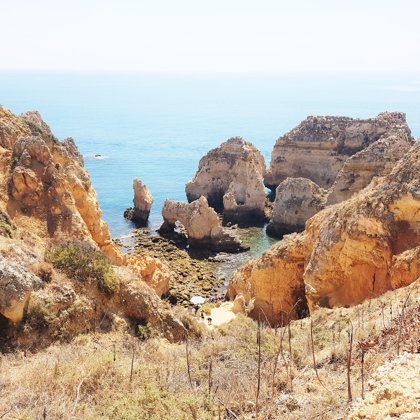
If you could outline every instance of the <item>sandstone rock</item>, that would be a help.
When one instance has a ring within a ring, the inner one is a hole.
[[[248,224],[257,224],[264,220],[264,208],[266,195],[262,180],[265,170],[265,164],[263,156],[252,144],[239,137],[233,137],[216,148],[209,151],[200,161],[197,173],[186,186],[187,199],[190,203],[202,196],[206,197],[210,206],[223,213],[224,220]]]
[[[25,121],[31,131],[33,135],[41,135],[46,136],[52,140],[55,139],[50,128],[46,122],[42,119],[41,114],[37,111],[28,111],[21,114],[21,118]]]
[[[304,267],[309,250],[305,240],[305,234],[297,234],[287,235],[284,239],[262,254],[259,258],[250,260],[233,273],[229,281],[227,293],[229,300],[244,301],[248,307],[246,311],[254,318],[267,319],[273,327],[279,325],[291,319],[295,319],[304,314],[307,310],[303,277]],[[243,306],[243,302],[237,304]],[[299,299],[298,305],[294,306]]]
[[[25,308],[27,305],[32,291],[41,285],[41,280],[30,272],[23,266],[6,260],[0,256],[0,313],[9,320],[16,323],[22,320]]]
[[[348,200],[326,208],[307,221],[305,231],[298,235],[287,236],[258,259],[250,261],[232,275],[229,286],[229,296],[232,300],[239,294],[243,295],[246,302],[254,301],[253,315],[262,309],[271,321],[278,322],[280,310],[292,308],[304,284],[306,298],[310,311],[319,306],[329,307],[354,305],[368,298],[375,297],[390,289],[404,285],[416,280],[418,273],[417,255],[420,242],[420,143],[416,143],[388,175],[373,182],[366,188]]]
[[[407,286],[415,281],[420,278],[420,246],[405,251],[393,257],[393,258],[390,276],[391,276],[391,287],[394,289]]]
[[[374,118],[366,119],[355,119],[346,117],[318,116],[310,116],[295,128],[277,140],[272,153],[270,165],[264,179],[265,185],[273,190],[284,180],[288,177],[302,177],[310,179],[320,186],[326,188],[331,187],[336,177],[347,158],[369,146],[383,136],[391,134],[395,130],[404,132],[411,138],[410,131],[406,123],[405,114],[394,112],[384,112]]]
[[[63,240],[70,238],[88,241],[97,246],[109,257],[114,265],[131,265],[138,274],[144,273],[146,281],[157,288],[158,293],[164,293],[171,278],[171,272],[152,260],[144,259],[139,255],[134,255],[129,258],[121,253],[117,245],[111,241],[108,225],[101,219],[101,213],[96,194],[91,184],[89,175],[83,166],[83,159],[72,138],[59,142],[37,112],[25,113],[20,118],[0,106],[0,156],[5,156],[4,165],[0,174],[0,190],[6,193],[0,197],[0,205],[3,200],[13,221],[25,216],[35,219],[45,224],[46,233],[54,239]],[[2,150],[1,145],[8,148]]]
[[[127,257],[127,266],[135,273],[139,274],[141,279],[152,288],[153,288],[160,297],[168,295],[171,280],[173,276],[169,268],[162,263],[159,259],[148,257],[141,257],[137,255],[132,255]]]
[[[240,240],[235,236],[222,227],[221,223],[214,209],[209,206],[206,198],[203,196],[191,203],[185,203],[166,199],[162,211],[164,222],[161,228],[161,232],[170,231],[174,230],[176,222],[180,222],[186,230],[188,238],[188,242],[192,247],[205,248],[217,251],[237,252],[243,249]]]
[[[151,325],[163,332],[164,336],[171,341],[179,341],[185,338],[186,331],[184,326],[176,317],[172,315],[168,308],[156,295],[152,289],[144,283],[135,278],[129,271],[125,271],[125,275],[121,276],[120,293],[118,305],[123,309],[124,313],[132,319],[143,322],[147,320]]]
[[[151,193],[147,186],[140,181],[137,177],[133,182],[134,196],[133,202],[135,207],[126,209],[124,213],[124,217],[140,225],[146,225],[147,223],[153,201],[153,198]]]
[[[30,135],[30,130],[26,123],[22,120],[18,118],[11,112],[7,109],[0,105],[0,147],[7,149],[11,149],[18,138],[22,136]]]
[[[364,149],[350,157],[345,161],[344,165],[338,174],[328,196],[327,205],[332,204],[336,204],[349,198],[355,193],[366,187],[375,176],[383,176],[388,174],[399,160],[408,152],[413,143],[411,138],[404,129],[389,135],[385,135],[381,138]]]
[[[324,208],[325,204],[327,191],[321,188],[316,184],[308,179],[302,178],[286,178],[286,180],[280,183],[276,190],[276,196],[273,208],[272,217],[266,229],[268,235],[275,237],[281,237],[286,234],[304,230],[306,221],[320,210]]]

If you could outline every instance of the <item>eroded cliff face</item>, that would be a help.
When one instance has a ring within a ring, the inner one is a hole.
[[[375,176],[385,176],[393,169],[396,163],[406,154],[413,144],[413,140],[406,130],[395,130],[392,134],[384,136],[372,144],[347,159],[337,176],[330,190],[326,205],[335,204],[347,199],[367,186]]]
[[[250,261],[232,275],[229,287],[229,298],[238,298],[242,295],[251,307],[254,315],[260,308],[273,323],[278,322],[279,314],[276,308],[292,308],[301,290],[305,288],[305,295],[310,311],[321,305],[326,307],[354,305],[368,298],[380,295],[387,290],[409,284],[418,278],[419,270],[417,258],[420,239],[420,144],[416,143],[387,176],[372,182],[369,187],[342,203],[330,206],[307,221],[305,231],[298,235],[287,236],[258,259]],[[274,285],[270,293],[266,293],[267,285]],[[276,293],[276,283],[283,284]],[[285,263],[289,271],[284,273]]]
[[[265,164],[263,156],[252,144],[239,137],[234,137],[223,143],[218,147],[209,151],[200,161],[197,172],[193,178],[186,186],[186,192],[189,203],[202,196],[206,197],[210,206],[223,213],[224,220],[247,224],[260,223],[264,218],[264,209],[266,196],[262,180],[265,172]]]
[[[146,283],[153,287],[160,295],[167,293],[172,273],[164,264],[152,258],[144,258],[140,255],[124,255],[111,240],[108,226],[101,218],[101,211],[88,174],[83,166],[83,159],[72,139],[68,138],[61,142],[54,137],[50,129],[37,112],[28,112],[19,117],[0,106],[0,155],[1,159],[0,176],[0,277],[1,286],[0,314],[13,322],[19,322],[22,318],[31,296],[40,285],[36,271],[33,267],[43,262],[46,248],[52,243],[59,243],[65,240],[80,240],[100,250],[107,255],[113,264],[128,267],[133,276],[144,285],[139,293],[156,294],[153,290],[147,287]],[[159,318],[159,303],[153,310],[155,319]],[[46,286],[42,282],[43,290]],[[162,307],[163,312],[168,310]]]
[[[162,211],[164,222],[160,230],[163,233],[174,230],[176,222],[180,222],[186,230],[189,245],[199,248],[204,248],[216,251],[237,252],[243,250],[241,242],[238,238],[223,228],[220,220],[217,214],[213,208],[209,207],[207,200],[203,195],[200,198],[190,203],[186,203],[170,200],[165,201]]]
[[[280,183],[276,190],[276,197],[273,206],[272,216],[266,230],[268,235],[281,238],[283,235],[304,230],[306,221],[315,214],[324,208],[326,203],[327,191],[321,188],[311,180],[304,178],[288,178]]]
[[[348,158],[364,149],[384,136],[397,131],[405,133],[407,137],[411,138],[410,131],[406,123],[405,114],[396,112],[384,112],[374,118],[366,119],[355,119],[346,117],[320,116],[310,116],[288,133],[278,139],[274,147],[271,158],[270,166],[264,178],[265,185],[273,190],[284,180],[288,177],[301,177],[310,179],[321,187],[328,188],[332,186],[339,172]]]

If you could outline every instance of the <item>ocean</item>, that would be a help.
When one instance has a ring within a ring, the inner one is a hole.
[[[314,74],[254,75],[242,74],[198,75],[178,74],[34,73],[17,72],[13,73],[0,73],[0,103],[16,113],[37,109],[59,139],[72,136],[83,154],[106,221],[114,237],[129,236],[134,226],[123,218],[124,209],[131,206],[133,197],[132,180],[137,177],[147,184],[155,198],[150,217],[150,227],[155,230],[162,223],[161,210],[165,198],[186,200],[184,188],[196,171],[200,158],[209,150],[229,138],[238,135],[253,143],[263,154],[268,166],[272,148],[277,138],[294,127],[308,115],[342,115],[354,117],[372,117],[383,111],[404,111],[415,138],[420,136],[420,74]],[[274,242],[266,237],[262,229],[243,232],[252,247],[251,252],[234,259],[234,267],[252,255],[257,255]],[[95,154],[101,154],[102,159],[93,158]]]

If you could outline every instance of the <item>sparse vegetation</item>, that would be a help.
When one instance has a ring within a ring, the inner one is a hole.
[[[8,216],[0,210],[0,235],[12,238],[15,228],[11,222]]]
[[[51,248],[46,255],[46,260],[51,263],[58,269],[63,270],[69,276],[81,282],[96,282],[98,288],[110,295],[114,293],[118,287],[118,280],[116,275],[108,258],[103,253],[87,243],[79,241],[67,241]]]
[[[354,343],[350,376],[353,398],[362,396],[362,387],[377,368],[395,357],[399,339],[400,351],[416,352],[418,344],[416,334],[419,324],[419,310],[418,293],[412,293],[401,313],[408,291],[398,290],[354,308],[321,309],[312,314],[314,346],[311,341],[311,319],[294,321],[290,324],[291,348],[288,341],[288,327],[273,329],[262,323],[259,335],[256,322],[241,315],[229,323],[202,334],[201,339],[189,334],[188,343],[171,344],[160,338],[147,338],[150,328],[146,325],[141,328],[143,340],[121,333],[95,334],[83,335],[66,344],[57,345],[23,359],[18,354],[3,356],[0,405],[0,415],[10,409],[10,418],[40,419],[46,409],[47,418],[88,419],[215,419],[254,418],[258,407],[258,418],[273,419],[329,418],[333,414],[344,418],[349,407],[347,370],[349,343],[347,331],[350,320],[353,324]],[[391,299],[397,308],[392,317],[386,317],[383,329],[382,306],[389,306]],[[361,308],[364,312],[364,323],[357,324],[357,312]],[[318,380],[314,368],[314,355],[317,370],[322,383]],[[338,339],[338,324],[344,328]],[[322,347],[315,337],[322,337]],[[326,334],[334,328],[335,334]],[[294,359],[290,363],[290,350]],[[281,338],[284,342],[279,352]],[[292,379],[293,390],[289,387]]]

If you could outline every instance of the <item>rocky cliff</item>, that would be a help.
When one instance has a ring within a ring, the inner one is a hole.
[[[280,183],[276,190],[276,195],[273,207],[272,216],[266,230],[268,235],[275,237],[281,237],[286,234],[302,231],[305,226],[305,221],[324,208],[326,203],[327,191],[321,188],[311,180],[304,178],[286,178],[286,180]]]
[[[416,143],[387,176],[373,182],[365,189],[348,200],[328,207],[308,220],[304,232],[286,237],[256,260],[251,260],[232,275],[228,290],[228,297],[244,299],[254,315],[261,311],[274,323],[278,323],[281,316],[280,310],[290,312],[292,316],[297,316],[295,305],[303,290],[310,310],[320,306],[330,307],[352,305],[396,287],[409,284],[420,276],[420,267],[417,259],[420,242],[420,144]]]
[[[395,165],[408,151],[413,144],[413,140],[406,130],[395,130],[389,135],[384,135],[378,140],[359,152],[353,155],[347,159],[337,176],[330,190],[326,204],[336,204],[349,198],[354,194],[366,187],[375,176],[383,176],[389,173],[393,169]]]
[[[332,186],[339,172],[348,158],[364,149],[384,136],[397,131],[405,133],[407,137],[412,138],[406,122],[405,114],[396,112],[384,112],[374,118],[364,119],[356,119],[345,117],[323,116],[310,116],[288,133],[278,139],[272,152],[270,166],[264,178],[265,185],[273,190],[284,180],[288,177],[301,177],[310,179],[321,187],[328,188]]]
[[[202,196],[206,197],[210,206],[223,213],[224,220],[247,224],[257,224],[264,220],[264,209],[266,196],[262,180],[265,172],[265,164],[263,156],[252,144],[239,137],[233,137],[216,148],[209,151],[200,161],[197,172],[193,178],[186,186],[186,192],[189,203]]]
[[[209,249],[215,251],[237,252],[244,249],[239,239],[222,227],[221,222],[217,214],[213,208],[209,207],[207,200],[203,195],[200,198],[190,203],[168,200],[165,201],[162,211],[164,222],[160,230],[163,233],[174,230],[176,222],[180,222],[186,231],[189,245],[193,247]]]
[[[0,279],[1,283],[0,312],[1,316],[14,322],[21,320],[33,292],[39,287],[45,285],[33,267],[43,263],[48,247],[70,240],[78,240],[103,252],[116,266],[127,266],[136,278],[144,284],[143,293],[154,295],[154,291],[146,286],[144,282],[149,284],[162,294],[167,292],[172,274],[168,268],[158,261],[138,255],[125,256],[111,240],[107,224],[101,218],[101,211],[88,174],[83,166],[83,159],[73,140],[69,138],[61,142],[56,139],[48,126],[37,112],[30,112],[18,117],[0,106],[0,155],[1,159],[0,176],[0,252]],[[158,305],[153,309],[155,318],[159,318]]]

